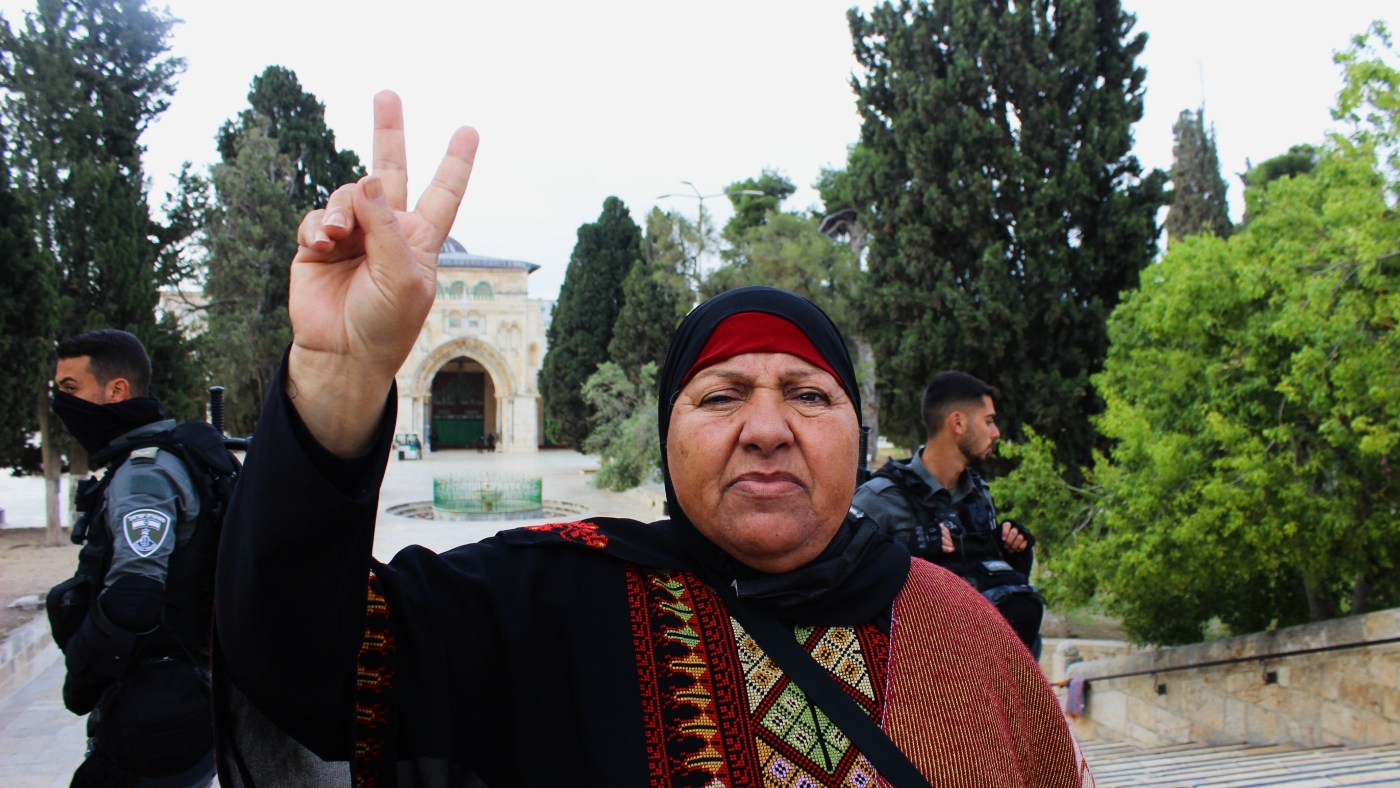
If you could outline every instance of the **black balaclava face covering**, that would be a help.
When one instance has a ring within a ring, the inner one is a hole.
[[[148,397],[138,397],[115,403],[100,405],[87,401],[62,391],[55,391],[53,395],[53,410],[68,430],[91,455],[110,445],[111,441],[139,427],[162,420],[165,416],[158,400]]]
[[[664,482],[672,528],[685,547],[716,581],[733,585],[740,596],[770,603],[789,619],[805,624],[846,625],[874,620],[889,607],[904,582],[909,566],[909,553],[868,521],[859,524],[848,518],[824,551],[808,565],[785,574],[771,575],[747,567],[704,537],[691,523],[676,498],[667,459],[667,439],[672,408],[688,373],[716,328],[726,318],[746,312],[766,313],[786,319],[803,332],[838,376],[860,418],[861,406],[854,366],[838,329],[818,307],[800,297],[771,287],[753,286],[730,291],[704,302],[687,316],[672,337],[658,385],[658,421]]]

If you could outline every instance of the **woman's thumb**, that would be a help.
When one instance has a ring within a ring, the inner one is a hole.
[[[409,256],[411,252],[400,228],[396,214],[386,196],[384,185],[381,178],[371,175],[360,180],[354,199],[356,220],[364,235],[364,246],[372,265],[382,258],[386,263],[395,258]]]
[[[374,228],[396,223],[394,212],[386,197],[382,179],[373,175],[367,175],[359,181],[360,188],[355,195],[355,210],[358,223],[368,234]]]

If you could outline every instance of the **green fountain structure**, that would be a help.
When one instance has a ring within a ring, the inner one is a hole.
[[[433,519],[477,521],[482,520],[526,520],[543,518],[542,479],[538,477],[518,476],[488,473],[479,475],[438,477],[433,481]]]

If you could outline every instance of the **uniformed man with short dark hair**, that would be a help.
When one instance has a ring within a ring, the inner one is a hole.
[[[143,440],[175,429],[176,421],[166,419],[158,401],[146,395],[152,368],[142,343],[128,332],[105,328],[73,337],[59,344],[53,405],[56,414],[97,464],[126,457],[104,479],[85,482],[78,493],[85,520],[74,528],[88,532],[78,575],[50,593],[50,616],[68,668],[63,691],[65,705],[76,714],[90,714],[88,757],[74,775],[72,786],[123,785],[180,788],[210,784],[214,773],[207,669],[211,610],[212,534],[198,534],[202,501],[182,458],[155,446],[140,447]]]
[[[921,406],[929,441],[907,460],[891,460],[856,492],[852,506],[910,549],[910,553],[944,567],[967,580],[1001,611],[1025,644],[1038,656],[1043,602],[1028,581],[1033,563],[1034,537],[1022,525],[1010,519],[1000,523],[986,482],[970,467],[987,459],[1001,434],[995,422],[995,402],[1001,392],[973,376],[956,370],[935,374],[926,389]]]

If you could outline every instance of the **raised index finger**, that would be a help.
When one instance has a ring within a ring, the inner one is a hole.
[[[374,132],[372,173],[381,179],[389,204],[394,210],[407,211],[407,168],[403,110],[401,100],[394,92],[386,90],[376,94],[374,98],[375,128]]]
[[[415,209],[416,213],[438,230],[436,242],[441,243],[451,228],[468,184],[479,142],[479,136],[475,129],[463,126],[454,133],[447,151],[431,183],[420,198]]]

